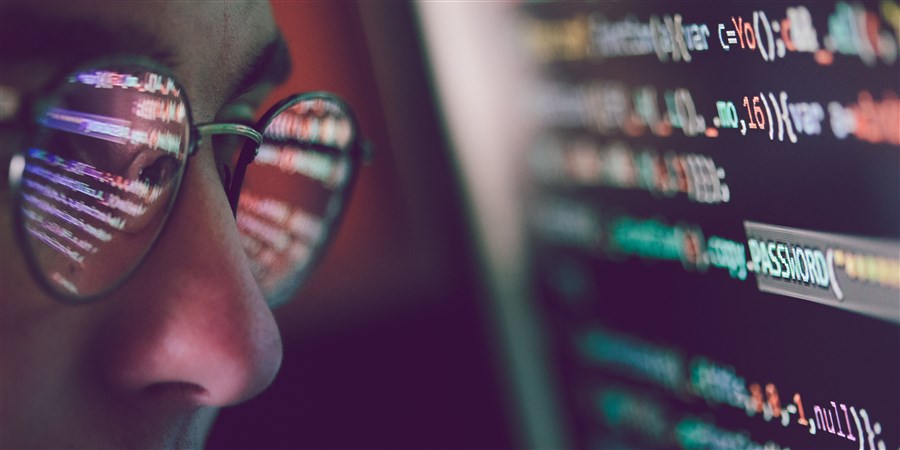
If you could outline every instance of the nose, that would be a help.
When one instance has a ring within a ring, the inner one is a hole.
[[[238,403],[254,396],[266,388],[277,373],[282,357],[281,341],[274,318],[252,276],[241,246],[234,219],[209,151],[201,151],[190,162],[174,208],[159,240],[137,273],[117,291],[115,321],[105,328],[111,331],[103,339],[107,372],[110,384],[129,394],[151,399],[169,399],[191,405],[223,406]]]

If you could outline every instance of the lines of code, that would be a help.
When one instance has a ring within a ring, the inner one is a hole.
[[[522,4],[519,39],[538,71],[528,102],[541,126],[522,153],[530,187],[525,222],[532,251],[533,300],[548,332],[550,359],[570,444],[579,448],[793,448],[900,449],[900,134],[900,3],[888,0],[863,2],[543,2]]]
[[[653,444],[678,444],[686,448],[786,448],[776,442],[754,443],[746,433],[720,428],[690,413],[679,416],[678,411],[657,395],[647,395],[646,390],[636,387],[643,383],[656,386],[673,394],[677,402],[689,404],[704,403],[714,409],[732,409],[740,411],[750,418],[763,421],[768,427],[801,428],[811,436],[810,447],[832,447],[837,437],[853,444],[846,448],[883,449],[887,447],[881,436],[884,427],[877,417],[871,416],[865,407],[830,398],[814,400],[797,391],[780,390],[774,383],[749,380],[730,366],[701,355],[690,357],[680,350],[643,341],[619,332],[601,328],[593,328],[576,334],[574,338],[582,363],[607,369],[616,381],[599,384],[588,389],[596,392],[594,400],[585,406],[598,409],[601,420],[617,423],[629,420],[626,426]],[[622,381],[637,382],[632,388]],[[708,440],[722,440],[718,443],[704,442]]]
[[[251,260],[251,267],[258,281],[264,289],[271,289],[284,280],[285,274],[302,266],[311,257],[311,248],[317,245],[322,235],[322,227],[321,220],[301,209],[274,198],[260,197],[250,190],[241,194],[237,219],[238,228],[241,233],[242,245]]]
[[[70,83],[78,83],[99,89],[111,89],[116,88],[124,90],[130,89],[143,94],[158,94],[162,96],[180,97],[180,90],[173,78],[154,72],[147,72],[137,75],[129,73],[122,73],[106,70],[94,70],[80,73],[70,79]]]
[[[182,135],[157,129],[144,130],[132,128],[132,122],[128,120],[85,113],[57,108],[53,108],[42,118],[42,125],[57,130],[91,137],[104,140],[118,144],[143,145],[155,150],[161,150],[173,154],[179,154],[182,150]],[[180,123],[185,120],[182,106],[180,115],[165,113],[161,116],[155,115],[150,115],[144,118],[148,120],[156,120],[165,123],[173,121]]]
[[[670,151],[663,153],[647,148],[633,150],[625,142],[615,141],[601,148],[591,137],[576,137],[564,138],[560,136],[547,135],[536,141],[530,155],[531,169],[537,179],[543,183],[576,186],[601,186],[644,190],[658,196],[670,197],[679,194],[685,195],[689,200],[700,203],[727,203],[730,199],[730,191],[725,179],[726,173],[724,168],[717,165],[711,157],[696,153],[678,154]]]
[[[31,265],[49,284],[76,296],[92,296],[110,288],[135,266],[157,235],[184,168],[189,134],[185,106],[174,80],[153,72],[120,73],[108,70],[93,70],[75,74],[55,90],[53,96],[36,111],[37,132],[27,151],[20,156],[22,172],[18,182],[18,214],[20,229],[25,236]]]
[[[869,66],[880,64],[891,65],[897,61],[898,47],[895,36],[900,28],[896,3],[884,1],[869,8],[855,2],[837,2],[832,5],[825,20],[815,23],[808,7],[803,5],[751,7],[748,2],[737,7],[743,12],[717,17],[708,22],[698,22],[686,14],[650,14],[645,21],[627,13],[622,19],[609,19],[600,12],[579,12],[563,19],[532,20],[528,25],[529,42],[535,55],[543,61],[602,61],[616,58],[653,55],[660,61],[689,63],[698,58],[698,53],[718,51],[726,54],[746,52],[763,62],[774,63],[786,58],[810,58],[823,67],[834,64],[836,55],[857,58]]]
[[[712,269],[723,269],[733,279],[745,281],[749,273],[755,276],[761,290],[821,302],[872,314],[887,320],[900,323],[900,317],[897,313],[900,300],[900,242],[863,239],[749,222],[745,224],[747,236],[738,241],[714,235],[706,236],[701,225],[684,221],[671,225],[662,217],[637,217],[619,213],[609,213],[576,201],[546,196],[535,203],[531,216],[531,223],[535,235],[548,242],[612,259],[633,256],[648,261],[678,261],[683,269],[694,272],[706,272]],[[849,306],[858,302],[860,310]]]
[[[773,141],[795,143],[805,137],[829,136],[841,140],[851,137],[866,142],[900,145],[900,102],[895,91],[889,89],[876,94],[866,90],[858,91],[851,100],[841,101],[830,99],[796,99],[786,91],[760,90],[732,98],[718,98],[702,104],[697,103],[692,92],[684,88],[666,89],[659,93],[654,86],[630,87],[619,81],[593,80],[584,85],[552,85],[539,90],[546,97],[539,100],[538,113],[546,122],[557,126],[583,128],[607,135],[641,136],[647,134],[663,137],[671,136],[677,130],[689,137],[717,138],[731,134],[750,135],[760,134]]]

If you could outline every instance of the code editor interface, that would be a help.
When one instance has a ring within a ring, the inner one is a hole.
[[[538,2],[520,4],[519,38],[542,72],[536,88],[526,93],[542,125],[525,153],[529,190],[527,218],[534,299],[548,338],[552,373],[571,443],[579,448],[900,449],[900,60],[900,5],[896,2],[806,2]]]

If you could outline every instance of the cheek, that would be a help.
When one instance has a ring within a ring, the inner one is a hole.
[[[6,337],[16,322],[20,313],[27,309],[27,299],[37,297],[41,303],[48,300],[33,282],[25,264],[21,248],[16,241],[12,210],[12,192],[4,185],[0,197],[0,251],[0,262],[2,262],[2,277],[0,277],[0,305],[4,314],[0,314],[0,335]],[[8,340],[3,339],[4,344]]]
[[[29,427],[46,427],[47,420],[53,420],[57,412],[66,410],[65,405],[77,403],[82,394],[77,386],[83,386],[85,367],[78,361],[84,361],[93,318],[82,308],[72,308],[49,298],[35,283],[24,262],[19,246],[15,241],[8,191],[3,191],[0,204],[0,257],[2,272],[0,279],[0,399],[0,426],[4,431],[13,430],[17,433],[28,433]],[[4,440],[16,438],[5,432]],[[39,428],[36,433],[45,432]]]

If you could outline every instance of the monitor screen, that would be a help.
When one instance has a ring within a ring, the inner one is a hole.
[[[513,409],[519,413],[523,446],[543,448],[786,448],[900,449],[900,56],[900,5],[896,2],[559,2],[543,1],[471,6],[421,4],[422,26],[437,88],[467,189],[503,345]]]
[[[900,449],[900,132],[900,65],[898,61],[900,8],[896,2],[775,2],[537,2],[520,5],[519,37],[541,74],[529,97],[541,127],[524,152],[530,189],[525,211],[530,252],[528,280],[538,316],[546,331],[550,372],[569,444],[579,448],[803,448]]]

